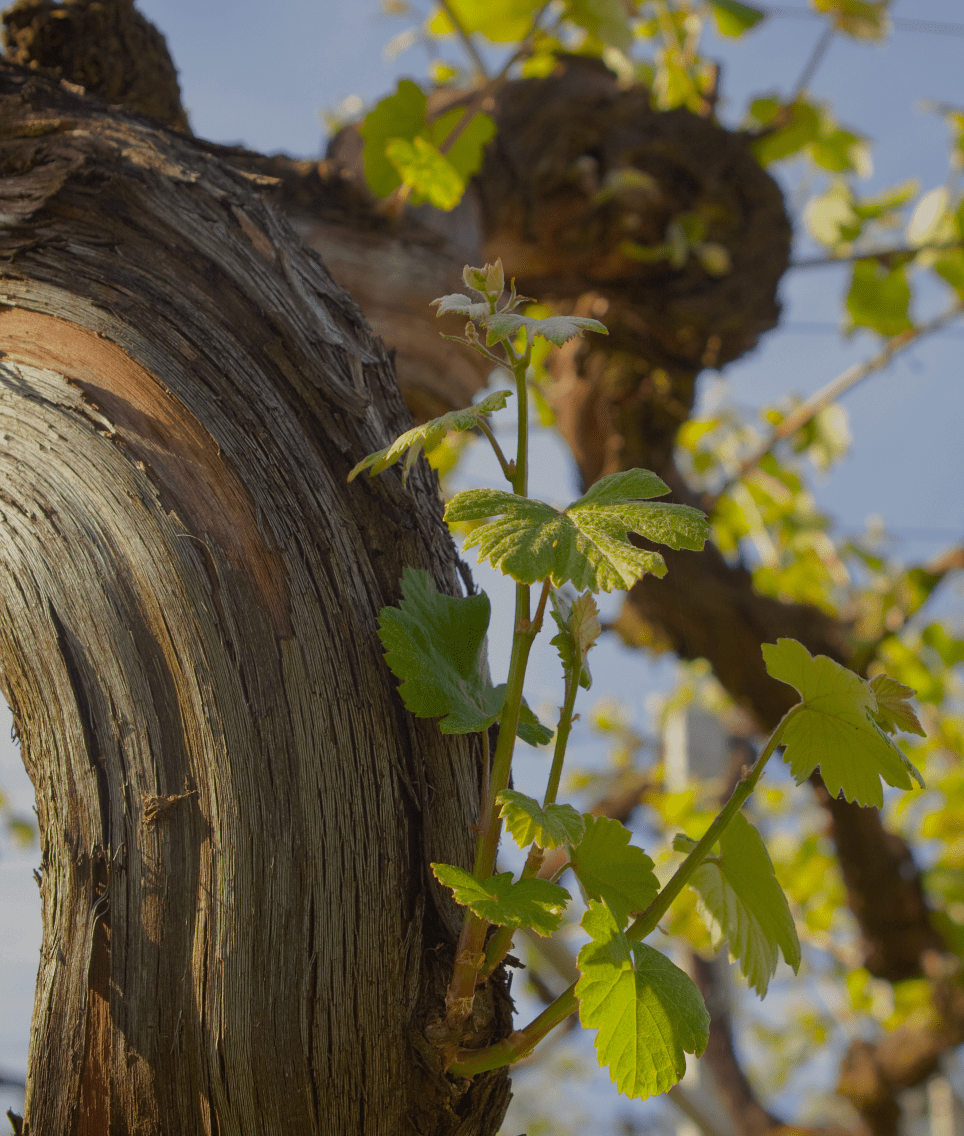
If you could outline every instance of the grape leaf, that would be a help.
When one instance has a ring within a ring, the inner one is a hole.
[[[575,23],[586,29],[591,35],[623,52],[628,52],[633,41],[633,34],[627,19],[627,10],[620,0],[567,0],[567,16]]]
[[[883,266],[877,259],[863,259],[854,264],[852,282],[846,301],[846,306],[854,326],[868,327],[885,336],[892,337],[910,329],[914,326],[908,316],[910,290],[904,267],[900,265],[890,268]]]
[[[608,905],[620,926],[625,926],[631,913],[645,910],[659,893],[659,883],[653,871],[654,863],[643,850],[630,844],[631,832],[617,820],[584,814],[585,830],[583,837],[571,851],[571,865],[578,880],[590,900],[603,901]]]
[[[766,13],[755,7],[741,3],[736,0],[710,0],[710,5],[720,34],[728,37],[737,37],[754,27],[765,18]]]
[[[438,305],[437,317],[447,313],[464,314],[471,320],[477,319],[489,313],[490,307],[487,300],[476,301],[463,294],[451,294],[431,301],[432,305]]]
[[[600,1065],[607,1065],[619,1091],[630,1097],[643,1099],[666,1091],[679,1081],[686,1070],[685,1051],[699,1056],[707,1045],[710,1019],[699,991],[691,979],[659,952],[644,943],[630,943],[605,905],[592,903],[581,924],[594,940],[582,948],[577,959],[582,973],[576,987],[582,1025],[599,1030],[595,1042]]]
[[[514,392],[506,390],[493,392],[474,405],[448,413],[418,426],[401,435],[388,447],[369,455],[357,464],[348,475],[349,482],[366,469],[374,476],[394,464],[404,455],[403,477],[407,476],[423,450],[430,452],[447,433],[475,429],[481,419],[505,407],[507,398]]]
[[[778,948],[795,972],[800,968],[801,950],[792,915],[761,836],[741,813],[736,813],[719,840],[719,856],[708,857],[689,881],[700,897],[699,906],[710,927],[714,948],[726,938],[732,956],[738,960],[744,975],[761,997],[765,995],[769,981],[776,969]]]
[[[403,184],[412,190],[412,203],[416,205],[427,202],[441,210],[451,210],[460,202],[465,190],[465,181],[445,155],[425,137],[417,136],[413,139],[395,138],[386,141],[385,154],[398,171]]]
[[[550,804],[544,808],[535,799],[514,790],[507,789],[499,793],[497,798],[506,827],[521,849],[535,843],[546,850],[578,843],[583,835],[585,827],[584,818],[569,804]]]
[[[529,344],[536,335],[558,346],[588,330],[607,335],[609,330],[597,320],[586,317],[564,316],[552,316],[541,319],[523,316],[511,311],[501,311],[484,316],[481,321],[487,330],[486,345],[491,346],[500,340],[513,338],[520,329],[525,328]]]
[[[885,733],[892,734],[898,730],[926,737],[925,731],[909,701],[915,692],[912,688],[906,686],[884,674],[879,674],[870,680],[870,686],[875,696],[877,704],[877,713],[872,715],[875,721]]]
[[[445,519],[451,521],[481,520],[501,514],[501,518],[475,528],[465,540],[465,549],[477,544],[480,557],[521,583],[534,583],[548,578],[558,587],[569,581],[580,591],[628,589],[647,572],[663,577],[667,569],[660,554],[635,547],[626,539],[629,531],[674,548],[702,549],[709,528],[704,514],[688,506],[660,503],[643,503],[639,500],[668,493],[668,487],[651,471],[633,469],[604,477],[561,513],[545,503],[498,490],[480,489],[458,493],[446,506]]]
[[[523,40],[531,29],[533,16],[540,6],[539,0],[449,0],[450,6],[464,31],[468,33],[478,32],[494,42],[505,43]],[[443,9],[437,9],[428,22],[428,30],[435,35],[453,34],[457,29]]]
[[[554,589],[550,594],[553,607],[552,615],[561,631],[550,642],[556,647],[562,661],[565,678],[570,679],[578,664],[579,670],[579,685],[585,689],[591,689],[591,676],[585,658],[601,633],[597,606],[591,593],[587,592],[572,601],[560,591]]]
[[[542,724],[523,698],[520,708],[519,722],[517,730],[517,736],[530,745],[535,746],[546,745],[551,741],[555,732]],[[500,684],[496,689],[501,692],[503,703],[507,687],[506,684]]]
[[[408,710],[418,717],[441,717],[440,731],[447,734],[479,732],[494,724],[500,717],[505,699],[506,684],[493,687],[489,676],[486,651],[486,637],[490,616],[490,603],[485,593],[463,598],[439,593],[427,571],[405,568],[402,578],[402,600],[398,607],[384,607],[380,613],[379,634],[390,670],[402,681],[398,690]],[[553,736],[523,703],[517,734],[531,744],[543,744]]]
[[[842,790],[846,799],[865,805],[883,805],[880,777],[895,787],[911,789],[911,776],[924,786],[920,774],[871,717],[879,710],[872,685],[826,656],[812,657],[803,645],[792,639],[781,639],[775,644],[762,645],[767,673],[799,691],[805,709],[785,726],[782,741],[786,748],[784,756],[798,784],[806,780],[818,765],[828,790],[835,798]]]
[[[390,139],[399,138],[410,140],[426,128],[427,97],[415,83],[407,79],[401,79],[395,94],[382,99],[368,114],[359,127],[359,132],[365,141],[363,160],[366,180],[373,192],[382,197],[387,197],[402,183],[398,171],[386,155],[386,144]]]
[[[470,908],[477,916],[494,924],[519,928],[530,928],[543,937],[551,935],[558,927],[571,896],[562,886],[540,879],[527,879],[513,882],[512,872],[501,873],[483,880],[464,870],[452,865],[433,863],[431,867],[437,879],[452,890],[457,903]]]
[[[463,129],[455,141],[445,153],[444,157],[464,183],[481,168],[485,146],[496,133],[496,122],[487,114],[478,111]],[[466,112],[463,107],[457,107],[442,115],[427,126],[427,138],[435,147],[442,148],[451,134],[460,124]]]

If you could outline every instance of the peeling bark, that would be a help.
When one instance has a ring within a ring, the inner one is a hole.
[[[28,71],[0,67],[0,252],[4,298],[0,313],[0,666],[38,802],[42,842],[43,935],[24,1130],[34,1134],[399,1132],[485,1134],[496,1132],[509,1095],[504,1073],[450,1084],[420,1037],[426,1020],[439,1012],[457,919],[425,870],[431,858],[467,863],[478,804],[478,752],[405,714],[383,661],[375,627],[379,607],[396,599],[403,565],[429,567],[442,589],[457,590],[457,559],[442,521],[436,481],[423,464],[404,487],[398,474],[345,486],[348,469],[408,425],[387,357],[351,300],[259,196],[257,180],[209,155],[203,145],[117,113]],[[495,983],[480,1000],[479,1041],[510,1029],[506,991]]]

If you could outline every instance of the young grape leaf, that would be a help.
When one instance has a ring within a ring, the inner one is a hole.
[[[643,850],[630,844],[631,832],[617,820],[584,814],[585,830],[583,837],[571,851],[571,865],[578,880],[590,900],[603,901],[608,905],[620,926],[625,926],[631,913],[645,910],[659,893],[659,883],[653,871],[654,863]]]
[[[799,785],[818,767],[829,792],[835,797],[840,793],[861,805],[883,805],[880,777],[895,787],[911,789],[911,776],[923,787],[920,774],[872,718],[879,710],[872,685],[826,656],[812,657],[803,645],[793,639],[781,639],[775,644],[762,645],[768,674],[798,690],[805,708],[785,726],[782,741],[786,748],[784,757]]]
[[[570,20],[584,28],[592,36],[624,52],[628,52],[633,41],[633,34],[628,22],[626,6],[618,0],[567,0],[567,14]]]
[[[558,346],[588,330],[609,335],[606,327],[598,321],[587,317],[555,316],[539,319],[523,316],[506,310],[483,316],[481,323],[487,330],[486,345],[491,346],[503,339],[512,339],[522,327],[527,332],[527,340],[530,344],[535,336],[541,337]]]
[[[460,202],[465,190],[465,181],[445,155],[431,142],[420,135],[411,140],[400,138],[389,139],[385,145],[385,155],[398,171],[402,183],[412,190],[412,203],[417,205],[427,202],[439,209],[447,211],[452,209]]]
[[[367,456],[354,467],[347,477],[349,482],[366,469],[370,470],[371,476],[381,473],[395,463],[404,455],[403,478],[407,476],[423,450],[429,452],[450,432],[469,430],[476,428],[481,418],[505,407],[507,398],[514,392],[505,390],[492,393],[471,406],[451,412],[413,428],[397,438],[390,446]]]
[[[495,121],[487,114],[480,112],[475,114],[443,156],[465,184],[481,167],[484,148],[497,131]],[[427,138],[435,147],[442,148],[454,130],[459,127],[466,112],[463,107],[455,107],[427,125]]]
[[[523,40],[531,29],[533,15],[540,6],[538,0],[449,0],[449,8],[459,22],[459,27],[465,33],[478,32],[494,42],[505,43]],[[435,35],[452,35],[456,30],[451,18],[443,9],[438,8],[427,24],[428,30]]]
[[[709,0],[718,29],[721,35],[732,37],[737,37],[754,27],[765,18],[766,13],[755,7],[740,3],[736,0]]]
[[[452,313],[466,315],[471,321],[482,317],[489,313],[490,307],[488,300],[477,301],[463,294],[456,293],[444,296],[432,301],[431,304],[438,307],[437,316]]]
[[[381,100],[368,114],[359,127],[359,132],[365,142],[363,157],[365,177],[371,189],[379,196],[386,197],[402,184],[398,171],[386,155],[386,145],[390,139],[399,138],[410,140],[426,128],[427,97],[416,84],[408,79],[401,79],[398,84],[396,93]]]
[[[719,856],[710,857],[695,871],[690,883],[700,897],[699,906],[710,927],[714,947],[718,948],[723,939],[727,940],[731,955],[738,960],[744,975],[761,997],[765,995],[769,981],[776,969],[778,948],[795,972],[800,968],[801,950],[792,915],[761,836],[741,813],[737,813],[719,839]]]
[[[502,714],[506,684],[494,688],[489,677],[485,642],[490,616],[490,603],[485,593],[463,598],[439,593],[427,571],[405,568],[402,578],[402,600],[398,606],[381,609],[379,631],[388,666],[402,682],[398,690],[408,710],[418,717],[441,717],[440,731],[447,734],[479,732],[494,724]],[[517,734],[531,745],[545,744],[552,736],[523,701]]]
[[[596,602],[591,593],[587,592],[572,601],[562,592],[554,589],[550,594],[553,607],[552,615],[561,631],[550,641],[557,649],[563,664],[565,678],[570,679],[578,664],[579,670],[579,685],[585,689],[591,689],[591,676],[585,658],[601,633]]]
[[[565,888],[541,879],[529,879],[513,882],[512,872],[501,873],[483,880],[464,870],[452,865],[433,863],[431,867],[437,879],[452,890],[457,903],[468,907],[479,917],[493,924],[521,928],[530,928],[543,937],[550,935],[558,928],[567,905],[571,898]]]
[[[407,708],[418,717],[442,717],[440,729],[444,734],[484,731],[498,719],[505,693],[494,689],[489,678],[485,642],[490,616],[490,603],[485,593],[463,598],[439,593],[427,571],[405,568],[402,578],[402,601],[398,607],[385,607],[380,613],[379,633],[390,669],[402,682],[398,690]]]
[[[892,734],[899,730],[925,737],[925,732],[909,700],[915,693],[913,689],[902,684],[884,674],[879,674],[870,680],[870,686],[875,696],[877,704],[877,713],[872,715],[875,721],[885,733]]]
[[[691,979],[659,952],[644,943],[630,943],[605,905],[592,903],[581,924],[594,940],[581,949],[577,960],[581,975],[576,987],[582,1025],[599,1030],[595,1042],[600,1065],[607,1065],[619,1091],[632,1098],[643,1099],[666,1091],[679,1081],[686,1070],[685,1053],[702,1054],[709,1036],[709,1017],[700,992]]]
[[[521,583],[533,583],[549,578],[556,587],[570,581],[580,591],[628,589],[647,572],[663,577],[667,569],[660,554],[634,547],[627,538],[628,531],[674,548],[702,549],[709,530],[705,515],[688,506],[660,503],[643,503],[643,499],[668,493],[668,487],[651,471],[633,469],[604,477],[561,513],[545,503],[498,490],[480,489],[459,493],[446,505],[445,518],[450,521],[467,521],[502,516],[474,529],[465,540],[465,549],[477,544],[480,557]]]
[[[585,827],[584,818],[569,804],[551,804],[543,808],[535,799],[514,790],[507,789],[499,793],[497,798],[506,827],[521,848],[525,848],[534,843],[545,849],[577,844],[583,835]]]

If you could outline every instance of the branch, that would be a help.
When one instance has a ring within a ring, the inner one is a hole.
[[[815,46],[807,60],[799,77],[792,91],[789,102],[792,103],[796,101],[807,87],[825,56],[833,39],[836,30],[832,22],[828,21]]]
[[[702,507],[711,514],[721,499],[758,466],[780,441],[790,436],[809,422],[820,412],[866,378],[884,368],[895,358],[924,337],[944,328],[964,311],[964,301],[958,301],[948,310],[931,320],[889,339],[882,350],[868,360],[850,367],[791,412],[759,447],[741,463],[736,473],[730,477],[716,495],[703,499]]]
[[[439,0],[440,6],[453,25],[467,53],[470,57],[479,75],[485,80],[489,80],[488,70],[469,33],[465,28],[460,19],[456,14],[448,0]]]
[[[892,258],[911,256],[923,251],[938,251],[959,249],[964,247],[964,242],[959,240],[945,242],[931,243],[913,247],[907,246],[896,246],[888,248],[870,249],[837,256],[832,255],[791,261],[790,269],[831,267],[836,265],[852,263],[862,260],[871,259],[886,260]]]

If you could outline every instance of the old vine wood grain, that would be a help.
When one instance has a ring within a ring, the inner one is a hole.
[[[426,1020],[438,1011],[454,921],[425,875],[430,858],[466,861],[478,790],[478,753],[405,715],[375,636],[378,609],[396,598],[402,565],[430,567],[442,589],[458,588],[458,562],[442,520],[435,481],[421,466],[405,488],[396,474],[346,487],[350,466],[408,426],[388,358],[352,301],[261,198],[261,181],[225,164],[196,142],[15,67],[0,67],[0,669],[38,801],[42,843],[43,939],[24,1131],[42,1136],[137,1134],[495,1133],[509,1097],[504,1074],[451,1085],[419,1039]],[[504,990],[480,1001],[479,1041],[508,1029]]]

